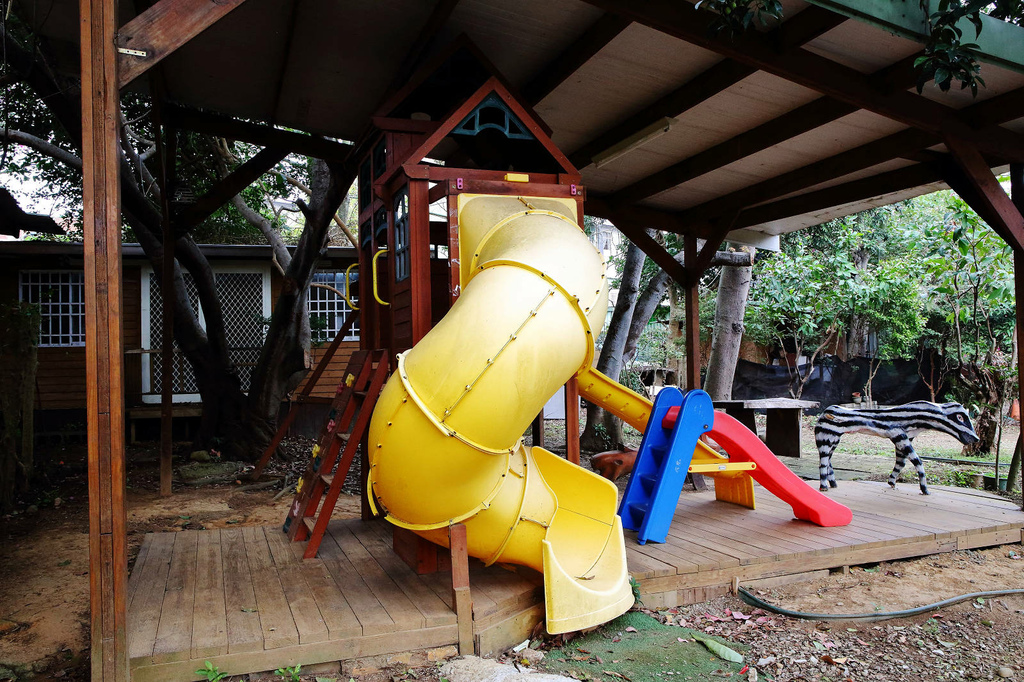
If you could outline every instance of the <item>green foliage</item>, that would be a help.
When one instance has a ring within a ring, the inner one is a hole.
[[[919,260],[912,255],[885,260],[853,282],[854,302],[855,310],[866,318],[870,326],[877,332],[879,340],[877,355],[879,359],[890,360],[908,356],[913,353],[924,330],[924,299],[919,283],[922,268]]]
[[[219,682],[227,677],[227,673],[221,672],[217,666],[214,666],[210,661],[205,661],[205,666],[195,671],[195,674],[210,682]]]
[[[301,682],[300,669],[301,671],[301,664],[289,667],[281,667],[275,670],[276,675],[289,682]]]
[[[755,25],[766,26],[771,22],[780,22],[783,15],[783,8],[780,0],[700,0],[695,4],[695,8],[708,10],[716,15],[710,25],[710,29],[713,34],[722,33],[732,36],[742,33]]]

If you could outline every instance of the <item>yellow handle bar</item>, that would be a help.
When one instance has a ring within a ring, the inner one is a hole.
[[[388,249],[386,247],[377,251],[374,255],[371,262],[372,268],[372,289],[375,300],[381,305],[389,306],[390,304],[380,298],[377,286],[378,282],[377,263],[378,259],[382,254],[387,253]]]
[[[353,263],[345,270],[345,284],[343,297],[350,309],[354,311],[359,310],[359,307],[354,304],[350,297],[350,272],[354,267],[358,267],[358,263]]]

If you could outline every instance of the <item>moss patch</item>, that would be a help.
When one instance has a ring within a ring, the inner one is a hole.
[[[563,647],[550,650],[539,666],[545,670],[585,680],[603,681],[626,680],[633,682],[663,682],[667,680],[703,680],[711,678],[742,679],[737,673],[744,665],[721,660],[698,641],[693,636],[716,640],[743,655],[747,647],[684,628],[663,625],[644,613],[630,612],[584,636],[575,638]]]

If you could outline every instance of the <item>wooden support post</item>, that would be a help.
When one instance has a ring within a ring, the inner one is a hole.
[[[579,412],[580,401],[577,375],[573,375],[565,385],[565,410],[566,452],[567,460],[575,464],[580,465]]]
[[[462,524],[454,524],[449,527],[449,533],[451,560],[452,590],[452,603],[457,617],[459,641],[459,653],[464,656],[474,654],[472,600],[470,590],[466,527]]]
[[[129,678],[126,595],[127,577],[124,446],[124,414],[121,245],[121,221],[119,179],[119,104],[115,40],[119,23],[116,0],[80,0],[80,34],[82,77],[82,131],[87,405],[88,447],[91,642],[91,680],[105,682],[127,682]]]
[[[1016,311],[1018,379],[1018,397],[1020,405],[1024,405],[1024,359],[1024,355],[1021,351],[1024,346],[1020,341],[1024,333],[1024,250],[1017,247],[1014,251],[1014,274]],[[1011,196],[1014,205],[1020,213],[1024,215],[1024,163],[1015,163],[1010,166]],[[1019,435],[1017,446],[1019,449],[1024,443]],[[1007,488],[1010,489],[1014,481],[1007,482]]]
[[[698,247],[696,235],[684,235],[684,263],[687,268],[687,282],[684,288],[685,310],[684,332],[686,355],[686,365],[685,386],[686,390],[701,389],[700,370],[699,300],[699,284],[702,273],[696,266],[698,261]],[[707,486],[702,474],[694,473],[686,475],[696,490],[705,490]]]
[[[535,446],[544,447],[544,442],[545,420],[543,410],[541,411],[532,423],[532,445]]]
[[[702,273],[698,272],[694,266],[698,258],[697,237],[688,234],[684,238],[684,262],[687,266],[688,274],[688,282],[684,290],[685,300],[685,318],[684,333],[687,365],[685,386],[687,390],[701,389],[700,372],[699,299],[699,281]]]
[[[367,431],[362,440],[360,450],[360,459],[361,465],[360,472],[361,486],[360,484],[361,498],[361,519],[364,521],[372,520],[375,516],[369,502],[369,495],[373,495],[369,485],[369,472],[370,466],[368,454],[368,448],[369,444]]]

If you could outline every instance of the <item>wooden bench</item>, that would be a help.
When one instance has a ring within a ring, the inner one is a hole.
[[[162,405],[154,404],[127,408],[126,415],[129,424],[130,438],[129,442],[133,444],[137,443],[136,434],[136,422],[145,419],[161,419]],[[172,405],[172,418],[197,417],[202,416],[202,405],[198,403],[180,403]]]
[[[776,456],[800,457],[801,418],[803,409],[819,407],[819,402],[784,398],[714,401],[714,407],[725,411],[756,433],[755,410],[765,410],[767,418],[765,441],[767,446]]]

